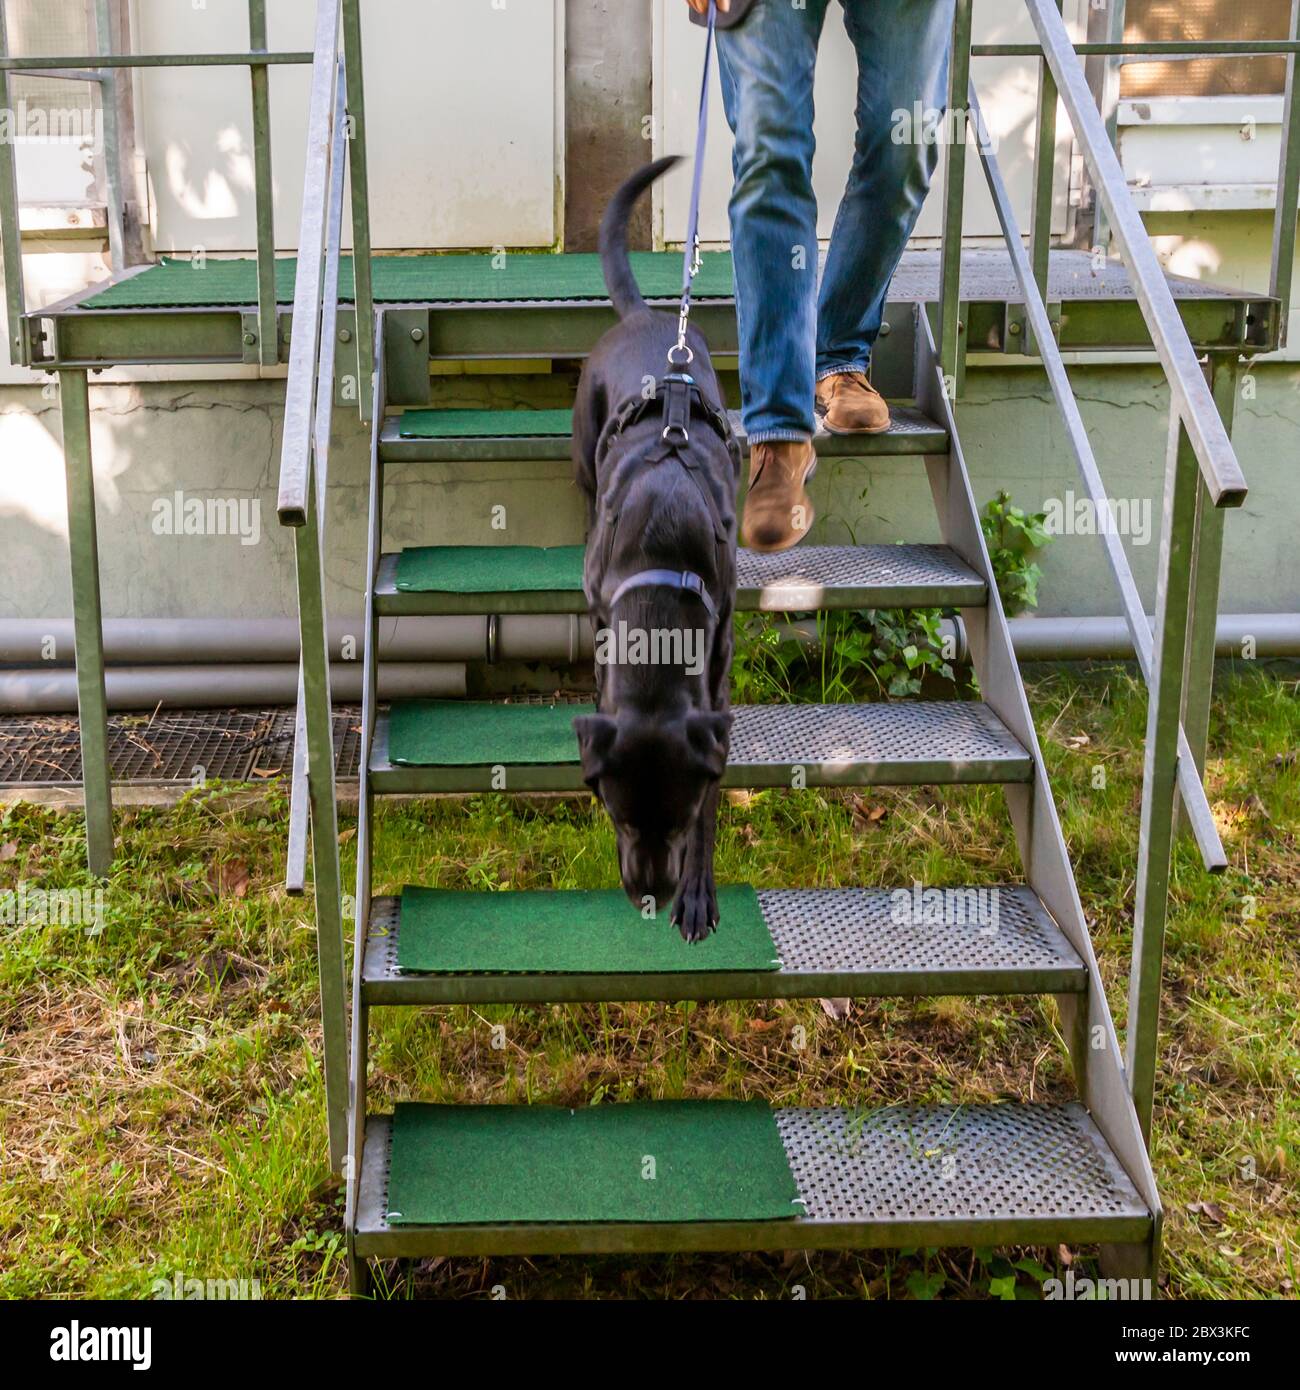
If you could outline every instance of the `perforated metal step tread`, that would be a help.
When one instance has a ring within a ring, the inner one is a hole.
[[[367,1119],[355,1235],[359,1255],[381,1256],[767,1250],[919,1245],[989,1245],[1142,1241],[1150,1231],[1152,1216],[1082,1105],[1001,1104],[902,1106],[859,1112],[836,1108],[778,1109],[774,1113],[803,1214],[787,1220],[660,1222],[566,1222],[391,1227],[387,1220],[391,1128],[388,1116]]]
[[[398,968],[401,925],[401,897],[380,897],[372,902],[363,972],[364,998],[372,1005],[697,999],[1083,992],[1087,969],[1031,889],[1021,886],[924,889],[919,886],[893,890],[881,888],[759,890],[757,897],[782,965],[777,971],[647,973],[634,967],[603,973],[497,973],[411,974]],[[674,931],[666,921],[646,930]]]
[[[572,443],[570,431],[558,432],[556,410],[481,411],[461,410],[412,410],[386,418],[381,435],[380,454],[385,461],[440,462],[568,460],[571,456]],[[813,441],[820,455],[854,457],[937,453],[947,451],[947,431],[910,404],[891,402],[891,429],[877,435],[834,435],[819,426]],[[738,411],[728,412],[742,450],[749,448]],[[530,429],[529,419],[537,420],[536,428]]]
[[[862,546],[806,546],[773,555],[743,550],[738,553],[737,608],[742,611],[790,612],[850,608],[980,607],[987,601],[987,586],[977,573],[947,547],[939,545],[870,545]],[[582,586],[583,550],[578,546],[553,550],[451,546],[426,548],[418,553],[426,561],[413,589],[399,568],[402,557],[394,552],[382,556],[375,589],[376,612],[384,616],[467,614],[577,613],[587,611]],[[556,587],[557,555],[562,563],[562,587]],[[459,579],[471,566],[476,573]]]
[[[724,786],[785,787],[828,785],[899,785],[1029,781],[1033,774],[1030,755],[987,706],[980,703],[951,701],[824,705],[751,705],[735,707],[729,763],[723,779]],[[394,763],[389,759],[390,710],[382,710],[377,720],[370,762],[370,784],[379,793],[580,790],[583,786],[575,736],[571,762],[499,762],[499,750],[458,737],[455,765]],[[418,702],[412,717],[438,727],[440,737],[455,737],[456,702]],[[521,719],[551,728],[555,715],[545,706],[525,706]],[[572,715],[584,713],[584,707],[574,706]]]

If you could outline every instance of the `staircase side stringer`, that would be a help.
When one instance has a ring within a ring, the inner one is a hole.
[[[351,1042],[349,1088],[349,1145],[345,1170],[345,1226],[350,1289],[354,1295],[366,1295],[371,1287],[367,1262],[355,1252],[355,1239],[366,1128],[369,1009],[364,997],[363,978],[366,945],[370,928],[374,818],[374,794],[368,774],[378,703],[378,620],[375,601],[375,589],[382,550],[383,522],[383,470],[380,458],[380,441],[385,413],[386,379],[383,336],[385,315],[381,310],[374,318],[371,429],[363,661],[363,702],[357,814],[357,858],[353,953]]]
[[[1033,780],[1027,785],[1004,788],[1026,877],[1087,967],[1089,989],[1081,1002],[1077,996],[1058,996],[1080,1095],[1102,1133],[1153,1214],[1151,1265],[1158,1250],[1162,1211],[1153,1172],[1126,1081],[1120,1048],[1074,877],[974,499],[957,428],[927,315],[918,311],[916,382],[917,405],[947,429],[950,442],[947,455],[926,455],[926,467],[944,541],[986,581],[988,592],[986,609],[962,610],[973,664],[980,683],[982,698],[1030,752],[1034,767]]]

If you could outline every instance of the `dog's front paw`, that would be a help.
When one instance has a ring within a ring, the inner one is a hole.
[[[718,909],[714,882],[711,875],[706,877],[687,877],[681,882],[673,904],[671,920],[678,928],[685,941],[693,943],[703,940],[716,928],[718,921]]]

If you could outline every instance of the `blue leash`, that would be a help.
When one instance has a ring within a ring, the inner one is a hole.
[[[715,40],[716,0],[709,0],[705,52],[699,103],[693,174],[684,252],[683,277],[677,341],[667,354],[670,367],[679,368],[687,366],[693,359],[693,353],[685,342],[689,319],[692,281],[701,264],[698,224],[707,132],[712,52]]]

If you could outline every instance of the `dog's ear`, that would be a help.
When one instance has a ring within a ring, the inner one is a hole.
[[[733,717],[728,713],[694,711],[686,717],[685,730],[693,768],[709,778],[716,779],[722,776],[726,763]]]
[[[578,739],[584,782],[595,791],[599,779],[607,772],[609,756],[617,731],[617,722],[612,718],[601,713],[575,717],[573,726]]]

